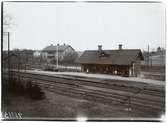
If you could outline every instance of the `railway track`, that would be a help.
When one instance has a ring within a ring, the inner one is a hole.
[[[37,82],[41,87],[50,91],[63,95],[71,96],[74,97],[88,100],[93,101],[100,102],[104,104],[104,103],[116,106],[122,107],[122,109],[129,108],[132,110],[137,111],[145,112],[155,114],[158,112],[161,112],[163,109],[159,107],[164,107],[159,105],[162,105],[158,102],[155,102],[151,100],[140,99],[135,97],[129,97],[131,98],[121,95],[119,95],[114,93],[110,93],[102,92],[86,89],[82,89],[69,87],[59,86],[56,85],[56,87],[48,85],[47,86],[42,83]],[[131,103],[129,106],[129,102]],[[130,102],[129,100],[130,99]]]
[[[57,77],[53,76],[36,74],[32,73],[15,72],[13,73],[15,77],[18,76],[22,78],[30,79],[31,80],[35,80],[34,83],[38,84],[41,88],[46,89],[53,92],[69,96],[86,99],[89,100],[98,101],[104,103],[111,104],[124,107],[124,108],[128,107],[130,109],[135,111],[136,110],[147,112],[151,112],[153,114],[164,112],[165,106],[165,91],[158,88],[147,88],[148,85],[144,84],[140,86],[130,85],[111,82],[104,80],[105,81],[93,79],[88,79],[76,77],[68,76],[61,76]]]
[[[58,76],[43,74],[31,73],[27,73],[21,72],[18,74],[22,74],[19,76],[27,76],[27,75],[35,78],[37,74],[38,77],[36,78],[40,78],[39,77],[44,80],[44,79],[52,81],[54,81],[56,77],[57,82],[60,81],[64,80],[65,79],[69,81],[67,82],[63,82],[66,84],[85,85],[99,87],[113,89],[119,90],[128,91],[135,93],[141,92],[140,93],[152,95],[159,96],[163,96],[165,95],[164,90],[165,92],[165,87],[160,87],[154,86],[150,84],[144,83],[137,83],[132,81],[130,82],[120,80],[116,80],[112,81],[107,79],[88,78],[75,76],[68,75],[70,76],[64,75],[58,75]],[[17,72],[16,70],[15,75],[19,72]]]

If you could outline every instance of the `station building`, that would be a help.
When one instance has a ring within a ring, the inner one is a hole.
[[[118,49],[114,50],[103,50],[101,45],[98,46],[98,50],[88,50],[84,51],[84,52],[76,62],[80,64],[81,66],[81,71],[83,72],[98,73],[102,73],[118,75],[127,76],[137,76],[141,73],[140,72],[141,61],[145,59],[144,58],[142,53],[140,49],[124,49],[122,48],[122,44],[119,44]]]

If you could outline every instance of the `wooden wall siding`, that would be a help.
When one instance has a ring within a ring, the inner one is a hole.
[[[130,76],[137,76],[139,75],[141,70],[140,71],[141,60],[144,60],[142,53],[140,49],[122,49],[121,51],[119,50],[106,50],[100,51],[106,53],[107,55],[102,57],[101,55],[99,58],[99,51],[97,50],[86,50],[80,57],[77,61],[77,63],[81,64],[82,68],[81,66],[83,72],[100,73],[104,73],[121,75]]]
[[[137,76],[136,77],[140,75],[141,67],[141,61],[139,57],[138,57],[135,62],[134,65],[135,65],[134,70],[135,75],[133,76]]]
[[[81,71],[83,72],[98,73],[115,74],[113,75],[121,75],[125,76],[123,75],[129,76],[129,72],[130,66],[120,65],[107,65],[93,64],[82,64],[81,67]]]

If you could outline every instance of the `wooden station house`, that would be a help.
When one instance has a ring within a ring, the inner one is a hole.
[[[102,45],[98,45],[98,50],[88,50],[84,51],[84,52],[77,61],[77,63],[81,64],[81,70],[82,72],[99,73],[104,73],[117,75],[128,76],[138,76],[140,73],[140,69],[141,61],[144,60],[143,54],[142,53],[140,49],[122,49],[122,44],[119,44],[118,49],[116,50],[102,50]]]

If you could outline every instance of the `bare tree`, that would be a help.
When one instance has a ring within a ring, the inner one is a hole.
[[[11,29],[14,24],[13,17],[11,14],[7,13],[4,12],[3,15],[3,32],[6,32],[10,30],[8,29]]]
[[[76,52],[71,52],[66,54],[61,62],[67,64],[74,64],[74,62],[76,59],[77,57],[78,59],[78,53]]]
[[[5,12],[1,13],[3,14],[3,50],[9,49],[7,48],[9,44],[8,45],[10,38],[10,33],[12,28],[14,24],[13,17],[11,14]]]

